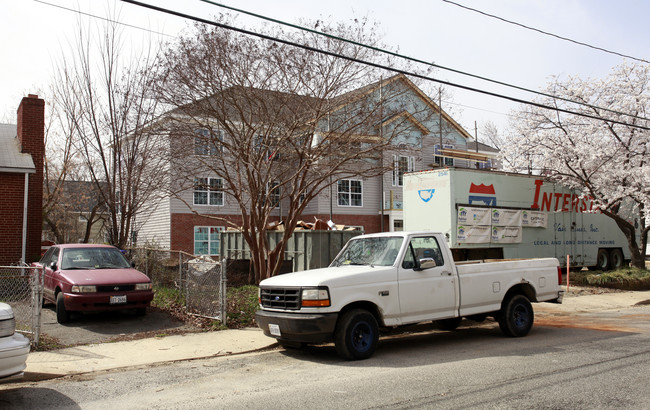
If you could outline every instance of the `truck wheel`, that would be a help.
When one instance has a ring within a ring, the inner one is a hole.
[[[620,249],[612,249],[609,255],[610,265],[611,270],[612,269],[618,269],[624,267],[625,262],[624,259],[623,255]]]
[[[450,331],[455,330],[460,325],[462,318],[460,317],[456,317],[458,318],[452,318],[439,320],[435,321],[436,326],[441,330],[445,330]]]
[[[69,322],[70,318],[70,313],[66,309],[64,303],[63,292],[59,292],[56,297],[56,310],[57,322],[61,324]]]
[[[597,270],[605,271],[609,270],[610,266],[610,261],[609,254],[606,249],[599,249],[597,255],[597,262],[596,266]]]
[[[514,295],[505,301],[498,315],[498,321],[500,328],[505,335],[512,337],[521,337],[526,335],[532,327],[534,320],[534,314],[532,306],[528,299],[522,295]]]
[[[342,357],[347,360],[359,360],[369,358],[375,351],[378,340],[378,325],[374,316],[366,310],[358,309],[347,311],[339,320],[334,336],[336,352]]]

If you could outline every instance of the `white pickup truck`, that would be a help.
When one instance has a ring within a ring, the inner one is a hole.
[[[474,261],[454,263],[451,252],[442,234],[429,232],[393,232],[358,236],[349,241],[329,267],[280,275],[264,280],[260,284],[260,309],[256,314],[257,323],[267,336],[276,338],[281,345],[290,347],[334,341],[337,352],[347,360],[365,359],[373,354],[378,342],[379,328],[392,327],[434,320],[442,330],[452,330],[459,326],[462,318],[481,321],[490,316],[494,317],[505,334],[514,337],[526,336],[533,324],[534,313],[530,302],[562,302],[561,273],[558,260],[554,258],[494,261]]]

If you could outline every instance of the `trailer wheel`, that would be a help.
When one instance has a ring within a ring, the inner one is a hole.
[[[532,306],[528,299],[523,295],[517,294],[507,299],[503,304],[497,318],[500,328],[505,335],[512,337],[520,337],[525,336],[529,332],[533,325],[534,319],[534,314]]]
[[[624,259],[623,255],[620,249],[612,249],[609,256],[610,262],[610,268],[613,269],[618,269],[624,267],[625,262]]]
[[[339,319],[334,336],[336,352],[342,357],[347,360],[359,360],[369,358],[374,352],[377,346],[379,333],[377,321],[373,315],[367,311],[362,309],[355,309],[347,312]]]
[[[596,266],[597,270],[605,271],[609,270],[610,266],[610,259],[609,254],[606,249],[600,249],[598,250]]]
[[[434,322],[436,325],[440,330],[444,330],[451,331],[456,329],[460,325],[462,318],[460,317],[456,317],[458,318],[441,319]]]

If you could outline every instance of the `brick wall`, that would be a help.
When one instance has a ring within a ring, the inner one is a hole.
[[[194,226],[224,226],[225,224],[214,219],[193,214],[180,214],[176,213],[171,215],[171,249],[176,250],[181,250],[193,254],[194,250]],[[364,226],[364,233],[374,233],[381,232],[381,215],[334,215],[334,219],[337,224],[360,226]],[[303,220],[309,222],[313,222],[315,217],[324,221],[329,220],[329,215],[304,215]],[[219,215],[235,222],[237,225],[241,225],[241,215],[231,215],[227,216]],[[388,228],[388,218],[386,215],[384,223],[386,231]]]
[[[26,256],[26,262],[33,262],[40,258],[42,222],[43,176],[44,146],[44,100],[30,94],[22,100],[17,113],[17,136],[23,152],[31,155],[37,172],[29,175],[27,223]],[[24,174],[0,173],[0,184],[2,191],[0,198],[0,215],[2,219],[0,226],[0,265],[4,265],[18,262],[21,257],[22,249],[23,206],[24,196]]]
[[[18,174],[0,173],[0,184],[2,187],[2,193],[0,196],[0,212],[2,219],[0,226],[0,265],[8,265],[16,263],[20,260],[22,252],[22,232],[24,189],[24,174]]]
[[[214,219],[193,214],[184,214],[176,213],[171,215],[171,249],[184,251],[193,254],[194,252],[194,226],[226,226],[223,222],[218,221]],[[242,219],[240,215],[219,215],[235,222],[240,226]]]

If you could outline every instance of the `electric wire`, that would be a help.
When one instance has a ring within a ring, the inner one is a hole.
[[[169,37],[176,37],[171,35],[145,28],[114,20],[78,10],[40,0],[33,0],[36,2],[58,8],[80,14],[90,17],[95,18],[116,24],[156,34]]]
[[[650,61],[603,48],[562,36],[548,32],[513,21],[494,15],[448,0],[442,0],[442,1],[492,18],[533,31],[549,36],[553,37],[579,45],[594,49],[600,51],[645,63],[650,63]]]
[[[217,27],[237,32],[243,34],[291,46],[337,58],[341,58],[353,62],[388,71],[438,83],[444,85],[491,96],[522,104],[534,106],[540,108],[597,120],[602,120],[607,122],[650,131],[650,127],[632,124],[612,119],[605,119],[599,116],[586,113],[577,112],[562,108],[554,107],[540,103],[521,99],[444,80],[439,79],[376,63],[355,58],[282,39],[268,35],[259,33],[249,30],[231,26],[191,15],[134,0],[120,0],[126,3],[160,12],[195,21],[200,23]]]
[[[341,37],[333,35],[277,19],[266,16],[216,2],[212,0],[199,0],[205,3],[261,19],[278,24],[308,32],[368,49],[406,60],[462,75],[514,89],[583,106],[616,114],[647,121],[650,121],[650,118],[641,117],[639,116],[589,104],[585,102],[575,101],[568,98],[559,96],[496,80],[475,74],[429,62],[413,57],[361,43]]]

